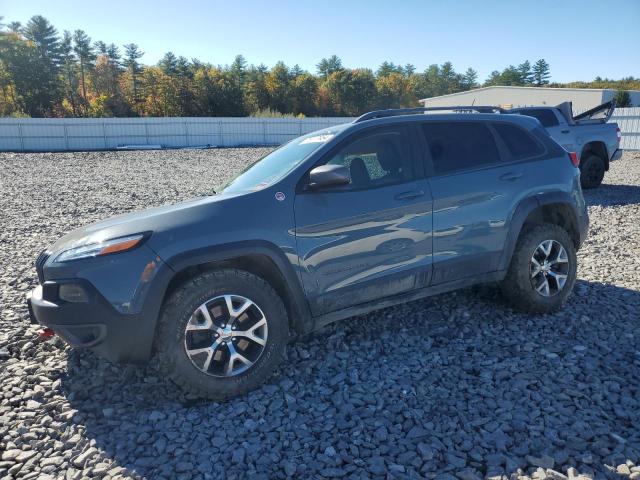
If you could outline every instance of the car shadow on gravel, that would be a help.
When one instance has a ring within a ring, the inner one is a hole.
[[[424,476],[426,472],[474,470],[480,477],[500,472],[508,474],[541,463],[560,471],[571,466],[603,477],[606,466],[640,460],[639,330],[640,292],[608,284],[579,280],[567,307],[553,315],[531,316],[514,313],[501,299],[495,288],[481,287],[401,305],[335,324],[291,346],[288,361],[270,382],[255,392],[225,403],[197,402],[185,397],[151,367],[115,366],[85,352],[69,352],[68,371],[61,379],[61,388],[75,412],[71,421],[84,427],[86,436],[117,465],[150,478],[190,478],[202,473],[202,478],[245,477],[261,473],[269,477],[316,477],[323,471],[332,477],[359,471],[367,477],[388,471]]]
[[[587,205],[592,206],[598,205],[605,206],[622,206],[640,203],[640,186],[636,185],[614,184],[608,184],[604,183],[595,189],[583,190],[583,194]]]

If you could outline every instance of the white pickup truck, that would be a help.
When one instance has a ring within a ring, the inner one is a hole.
[[[541,106],[514,108],[501,113],[526,115],[538,119],[554,140],[570,152],[576,152],[580,162],[582,188],[594,188],[600,185],[611,161],[618,159],[621,155],[620,145],[621,133],[616,123],[607,123],[611,116],[615,107],[615,102],[610,101],[574,117],[571,102],[566,102],[554,107]]]

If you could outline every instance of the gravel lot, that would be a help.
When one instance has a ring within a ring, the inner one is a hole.
[[[42,154],[0,154],[0,454],[0,479],[59,478],[268,478],[369,477],[462,479],[489,477],[533,478],[640,477],[640,154],[628,153],[611,167],[600,190],[586,192],[592,224],[588,241],[580,252],[579,280],[566,308],[557,314],[535,317],[513,313],[493,287],[474,288],[392,308],[333,325],[290,346],[287,365],[267,385],[245,397],[223,404],[197,402],[184,397],[150,367],[114,366],[87,352],[70,351],[58,340],[39,341],[36,327],[29,326],[24,296],[37,283],[32,261],[40,250],[70,229],[115,214],[202,195],[267,149],[228,149],[224,150]]]

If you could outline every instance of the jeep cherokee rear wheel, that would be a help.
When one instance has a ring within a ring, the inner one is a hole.
[[[512,257],[510,265],[506,276],[502,283],[502,290],[505,296],[519,309],[533,313],[545,313],[553,311],[562,306],[572,289],[576,279],[576,248],[565,230],[555,224],[541,224],[533,227],[527,227],[521,234]]]
[[[183,389],[198,396],[219,400],[223,400],[255,389],[271,375],[282,359],[288,338],[288,321],[285,308],[280,298],[267,282],[256,276],[240,270],[225,269],[205,273],[190,280],[173,293],[163,307],[156,343],[157,357],[160,369]]]

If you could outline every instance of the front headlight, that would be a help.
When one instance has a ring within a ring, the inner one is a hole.
[[[91,257],[102,256],[114,253],[127,251],[132,249],[139,245],[145,237],[143,233],[106,240],[101,242],[93,243],[69,249],[60,253],[55,257],[54,262],[62,262]]]

